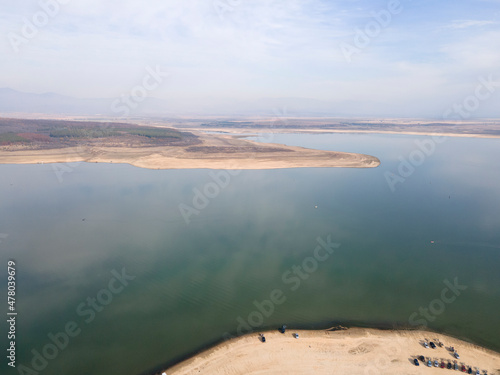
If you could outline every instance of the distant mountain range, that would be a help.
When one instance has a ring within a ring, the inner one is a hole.
[[[442,119],[443,109],[452,108],[453,101],[446,104],[413,102],[408,106],[380,104],[375,101],[357,100],[343,100],[331,102],[308,98],[289,97],[281,98],[266,98],[250,100],[241,100],[232,98],[226,99],[211,97],[193,99],[171,98],[166,100],[150,97],[131,105],[125,103],[126,98],[78,98],[52,93],[45,93],[41,94],[22,92],[9,88],[0,88],[0,116],[13,113],[82,116],[94,116],[98,115],[120,119],[133,117],[221,116],[278,118],[283,117],[339,117],[344,118],[379,117],[413,117],[435,119]],[[482,102],[479,110],[472,113],[470,119],[477,118],[498,118],[498,108],[496,100]],[[451,119],[460,119],[455,115]]]
[[[111,115],[120,116],[123,112],[114,112],[112,109],[113,99],[95,98],[84,99],[61,95],[56,93],[47,93],[39,94],[22,92],[7,88],[0,88],[0,113],[18,112],[27,113],[57,114],[72,115]],[[158,99],[147,98],[140,106],[151,109],[151,102],[157,101]]]
[[[131,116],[212,115],[278,116],[341,116],[350,114],[350,109],[355,111],[356,103],[346,102],[341,105],[313,99],[303,98],[274,98],[245,101],[232,99],[226,100],[208,98],[204,100],[191,101],[187,100],[164,100],[150,97],[139,103],[135,108],[122,102],[120,98],[89,98],[85,99],[66,96],[55,93],[47,93],[39,94],[22,92],[7,88],[0,88],[0,113],[34,113],[60,115],[99,115],[120,117]]]

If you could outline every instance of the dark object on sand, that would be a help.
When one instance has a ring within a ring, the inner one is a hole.
[[[417,359],[415,357],[414,362],[415,366],[419,366],[419,363]]]
[[[447,368],[447,369],[451,369],[452,367],[451,363],[449,362],[448,361]]]
[[[435,349],[436,348],[436,344],[435,346],[434,342],[431,341],[429,344],[432,349]]]
[[[419,356],[419,360],[423,362],[425,362],[425,360],[424,356],[420,355],[422,356]]]
[[[286,330],[286,325],[283,325],[279,330],[280,332],[284,334]]]

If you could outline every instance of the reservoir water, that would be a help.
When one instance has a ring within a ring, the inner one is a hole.
[[[3,310],[7,312],[7,260],[15,259],[17,276],[16,369],[1,370],[6,374],[18,374],[19,366],[40,367],[39,374],[138,374],[152,371],[252,326],[255,331],[286,325],[299,328],[324,328],[336,323],[393,327],[422,325],[500,351],[500,167],[500,139],[450,138],[435,140],[429,136],[340,134],[305,135],[276,133],[263,141],[322,149],[364,153],[379,157],[381,166],[371,169],[316,168],[222,172],[205,170],[150,170],[115,164],[0,165],[0,279],[4,281],[0,290]],[[6,353],[7,340],[2,333],[1,349]],[[2,332],[9,328],[4,320]]]

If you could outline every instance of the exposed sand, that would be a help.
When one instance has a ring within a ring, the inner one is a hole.
[[[482,373],[494,375],[500,374],[500,354],[445,335],[423,331],[388,331],[372,329],[353,328],[343,331],[298,331],[288,330],[284,335],[277,331],[265,332],[266,343],[260,342],[258,334],[250,334],[221,344],[179,364],[165,371],[168,375],[207,374],[235,375],[250,374],[423,374],[444,374],[448,369],[428,368],[422,361],[418,367],[413,364],[413,359],[421,354],[428,359],[454,363],[455,359],[446,347],[453,346],[460,356],[457,362],[460,367],[464,364],[472,367],[474,375],[477,368]],[[422,344],[425,339],[434,341],[438,338],[445,346],[434,349],[425,349]],[[293,338],[292,332],[300,334],[298,339]]]
[[[285,125],[276,122],[276,118],[253,118],[247,119],[269,127],[253,126],[244,127],[232,126],[225,127],[215,126],[201,126],[202,120],[180,121],[176,123],[145,120],[143,125],[163,127],[167,126],[190,131],[197,135],[202,142],[201,146],[213,149],[194,151],[188,147],[175,146],[149,147],[132,147],[126,144],[100,144],[82,143],[82,147],[42,150],[30,150],[20,147],[0,146],[0,164],[69,163],[81,161],[87,162],[124,163],[144,168],[155,169],[190,169],[197,168],[220,169],[267,169],[313,167],[339,167],[362,168],[376,167],[381,163],[376,157],[362,154],[314,150],[298,147],[291,147],[283,145],[259,143],[241,139],[241,135],[267,134],[266,138],[273,140],[271,133],[358,133],[424,135],[453,137],[500,138],[500,125],[498,120],[464,121],[441,120],[437,123],[432,121],[417,119],[359,119],[355,121],[351,119],[319,118],[283,118]],[[223,134],[207,134],[207,131],[221,132]],[[352,122],[352,125],[344,125],[342,121]],[[278,147],[283,151],[275,151]]]
[[[263,144],[235,138],[231,136],[217,136],[200,134],[202,143],[193,147],[170,146],[152,147],[125,147],[95,146],[83,145],[79,147],[42,150],[17,149],[13,150],[6,147],[0,148],[0,164],[69,163],[83,161],[91,163],[95,162],[112,163],[124,163],[144,168],[155,169],[187,169],[198,168],[221,169],[266,169],[312,167],[337,167],[366,168],[377,167],[380,163],[379,159],[373,156],[351,153],[316,150],[275,144]]]

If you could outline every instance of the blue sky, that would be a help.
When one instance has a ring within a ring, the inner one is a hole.
[[[0,69],[0,86],[28,92],[54,92],[77,97],[118,97],[140,83],[148,66],[159,66],[171,76],[150,95],[167,100],[183,100],[195,106],[209,101],[223,103],[228,99],[248,101],[264,98],[309,98],[340,105],[348,103],[359,109],[359,115],[439,116],[446,108],[473,93],[479,77],[492,75],[500,82],[500,0],[451,1],[400,0],[397,13],[391,13],[391,1],[344,0],[340,1],[305,0],[119,0],[50,0],[17,2],[0,0]],[[57,9],[45,25],[38,27],[36,35],[25,39],[14,49],[12,41],[15,36],[23,37],[22,25],[42,10],[40,3],[57,3]],[[390,19],[370,36],[368,45],[357,48],[354,37],[376,21],[374,14],[388,14]],[[499,116],[500,90],[476,112],[478,116]],[[348,61],[341,49],[346,44],[358,49]]]

